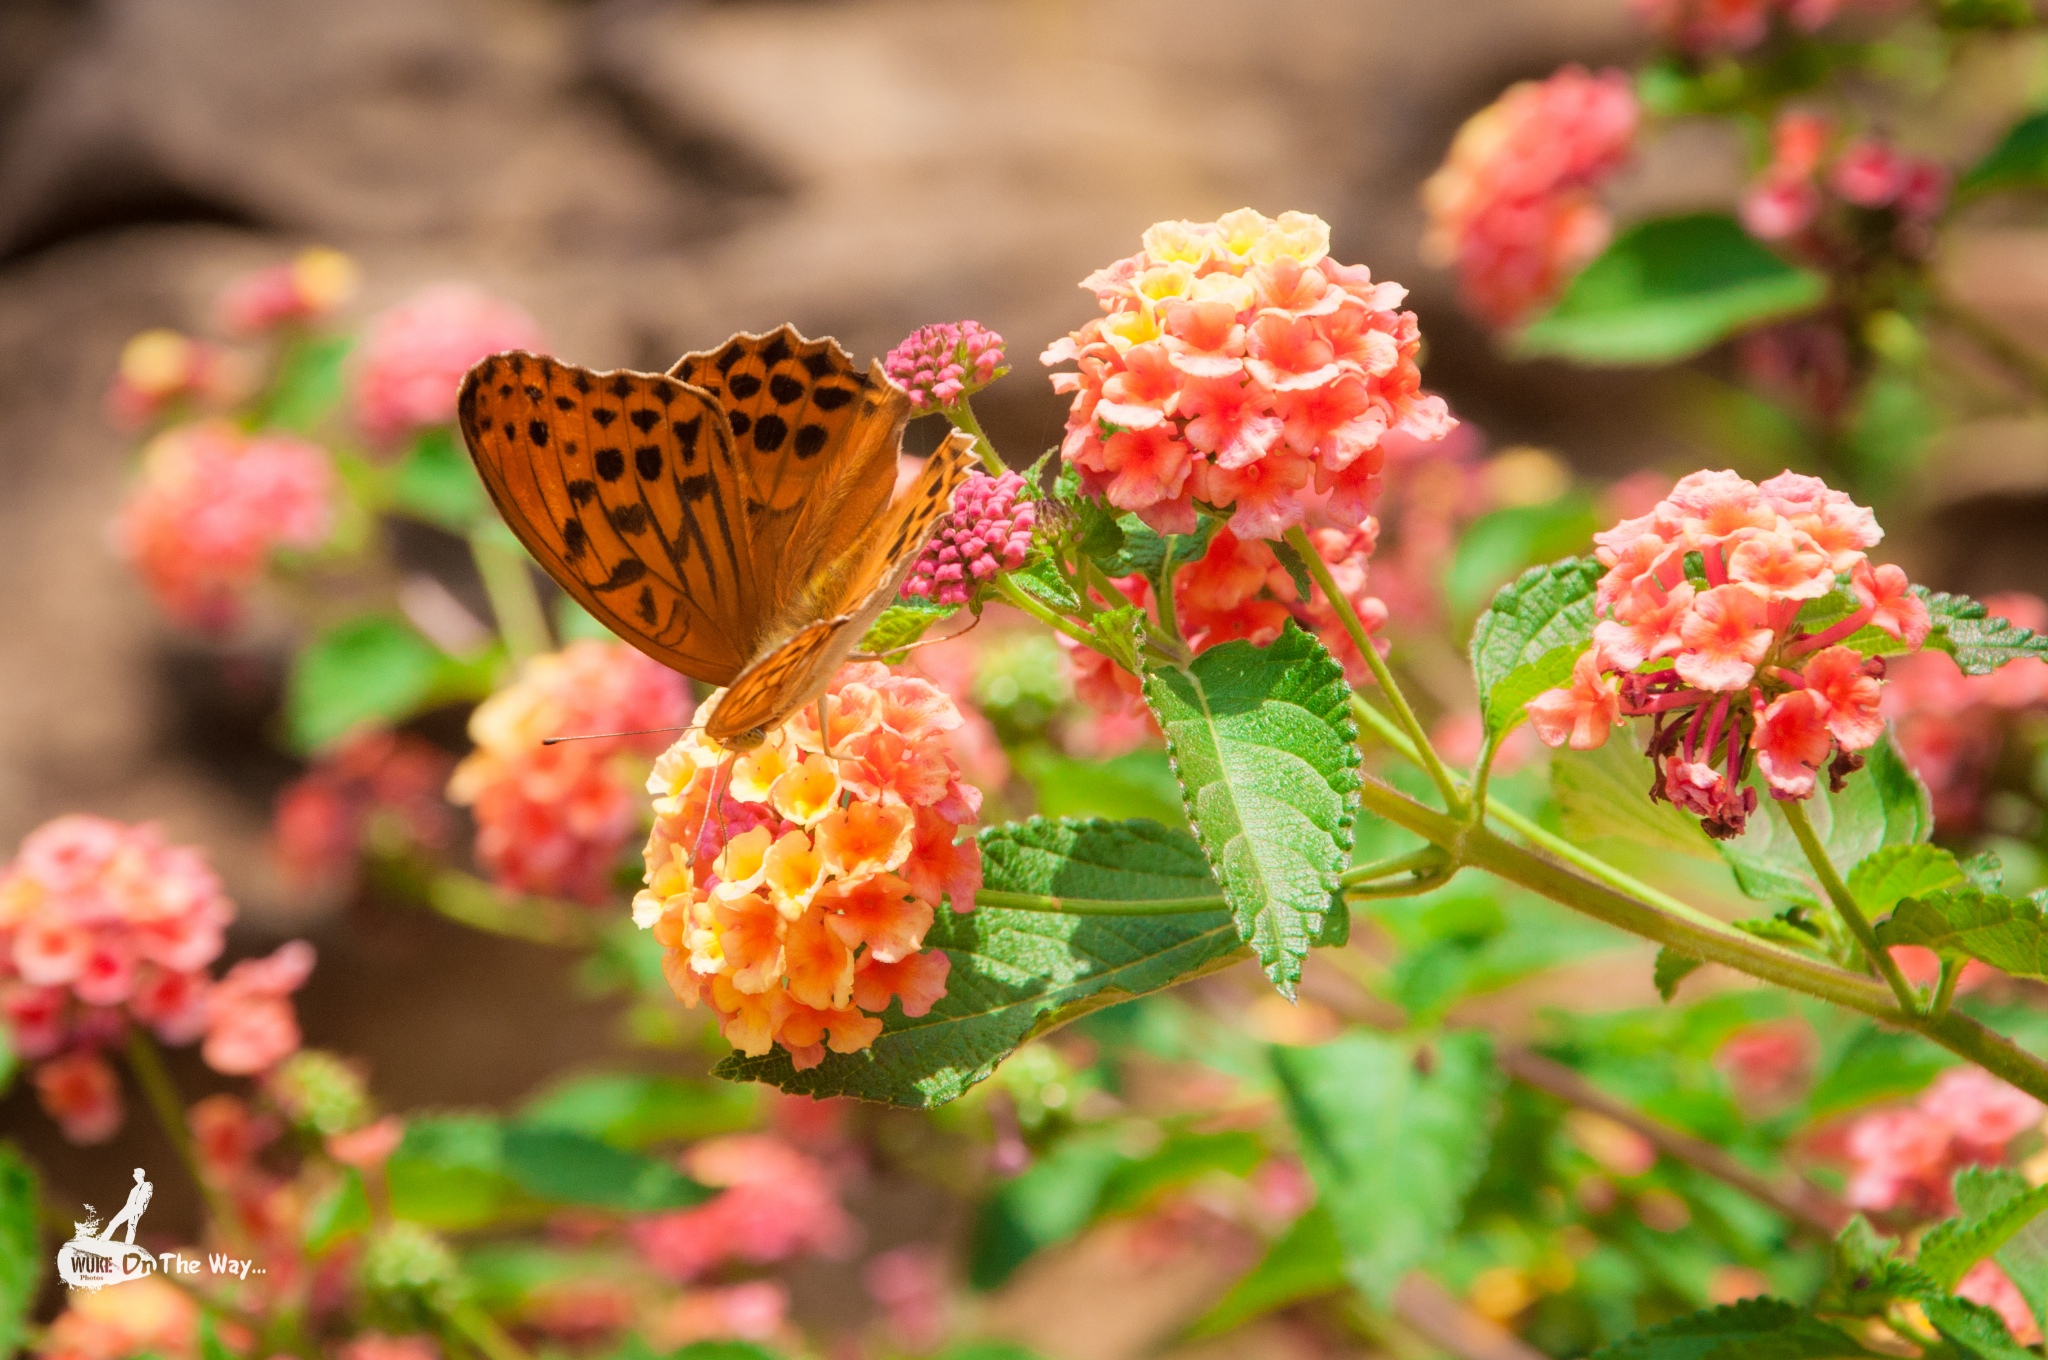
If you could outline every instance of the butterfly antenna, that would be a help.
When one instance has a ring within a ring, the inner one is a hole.
[[[659,728],[595,734],[580,734],[568,736],[558,736],[543,738],[541,743],[545,746],[574,741],[596,739],[604,739],[673,732],[685,732],[699,729],[702,724],[694,724],[686,726]]]
[[[737,756],[727,756],[714,767],[714,775],[710,793],[710,812],[717,820],[719,832],[719,842],[722,846],[729,838],[720,794],[717,786],[719,775],[727,770],[731,764],[736,763]],[[730,777],[727,781],[729,789]]]

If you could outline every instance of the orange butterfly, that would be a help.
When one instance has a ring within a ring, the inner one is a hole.
[[[705,723],[709,738],[745,750],[820,695],[901,585],[971,466],[972,439],[955,431],[927,461],[912,488],[892,499],[902,432],[912,410],[908,395],[875,364],[864,375],[833,339],[810,341],[785,325],[765,335],[737,334],[713,351],[687,353],[667,375],[586,370],[519,350],[493,355],[469,370],[459,393],[460,426],[484,482],[508,525],[553,578],[586,609],[632,645],[686,675],[727,689]]]

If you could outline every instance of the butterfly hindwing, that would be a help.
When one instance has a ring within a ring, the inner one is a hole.
[[[712,396],[666,376],[620,371],[600,374],[521,351],[483,359],[465,378],[459,398],[460,425],[482,478],[509,526],[554,579],[607,627],[666,665],[711,684],[727,684],[745,667],[768,620],[751,562],[746,473],[734,453],[727,423]]]

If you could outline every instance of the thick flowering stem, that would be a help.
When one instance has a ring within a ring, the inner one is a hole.
[[[976,893],[976,906],[1016,910],[1081,915],[1126,916],[1195,914],[1228,910],[1228,903],[1221,895],[1168,899],[1109,900],[1061,897],[984,889]]]
[[[1287,531],[1286,541],[1305,563],[1313,580],[1323,591],[1352,642],[1361,653],[1419,759],[1453,813],[1463,815],[1466,807],[1464,795],[1449,771],[1431,745],[1426,734],[1348,598],[1340,591],[1324,560],[1298,524]]]
[[[1786,800],[1780,805],[1823,889],[1839,915],[1855,937],[1869,961],[1891,988],[1907,1014],[1919,1014],[1921,1002],[1917,992],[1905,978],[1888,951],[1878,943],[1872,925],[1854,899],[1813,830],[1802,800]]]
[[[995,587],[1005,600],[1027,614],[1084,646],[1107,655],[1092,631],[1061,617],[1016,585],[1008,573],[995,577]]]
[[[494,522],[477,526],[469,535],[470,549],[507,651],[515,661],[522,661],[552,649],[552,642],[541,601],[523,555],[512,543],[502,526]]]
[[[999,477],[1009,470],[1000,457],[972,411],[969,399],[963,395],[955,402],[942,408],[941,412],[955,427],[973,438],[977,452],[990,475]]]

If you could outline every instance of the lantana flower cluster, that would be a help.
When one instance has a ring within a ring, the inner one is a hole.
[[[1754,761],[1775,799],[1809,798],[1824,766],[1836,788],[1885,730],[1880,705],[1885,662],[1841,644],[1868,625],[1912,651],[1930,633],[1930,615],[1898,566],[1871,564],[1865,552],[1883,537],[1873,513],[1815,478],[1787,472],[1757,485],[1729,471],[1688,474],[1650,512],[1595,536],[1599,561],[1608,568],[1598,587],[1593,645],[1576,663],[1568,686],[1545,692],[1527,705],[1532,725],[1547,745],[1589,749],[1603,745],[1611,728],[1626,717],[1654,717],[1648,752],[1657,765],[1652,794],[1700,817],[1710,836],[1739,836],[1756,804],[1756,790],[1745,783]],[[1801,612],[1824,598],[1839,601],[1843,612],[1809,631]]]
[[[569,898],[596,904],[606,899],[623,853],[642,823],[637,788],[645,780],[649,762],[665,746],[665,732],[688,722],[693,705],[682,677],[626,644],[585,639],[527,662],[515,680],[476,708],[468,725],[474,749],[457,767],[447,787],[450,800],[470,807],[477,823],[476,858],[494,883],[507,890]],[[545,738],[580,738],[548,745]]]
[[[105,395],[105,412],[111,423],[123,431],[139,431],[166,416],[173,416],[193,406],[218,408],[234,401],[247,386],[248,370],[233,353],[214,343],[161,327],[138,333],[126,342],[118,358],[115,376]]]
[[[1007,373],[1002,336],[970,319],[955,323],[938,323],[919,328],[889,352],[884,361],[885,372],[909,393],[913,406],[923,413],[949,407]]]
[[[1082,282],[1106,313],[1052,344],[1040,357],[1048,365],[1074,362],[1076,370],[1053,375],[1055,391],[1073,394],[1062,454],[1081,475],[1083,489],[1165,533],[1193,532],[1197,502],[1228,513],[1231,530],[1241,539],[1277,538],[1303,520],[1309,485],[1326,496],[1331,521],[1355,527],[1366,521],[1377,495],[1381,438],[1393,429],[1436,440],[1454,426],[1443,400],[1420,390],[1418,320],[1400,307],[1407,290],[1329,257],[1329,227],[1317,216],[1290,211],[1273,220],[1245,207],[1212,222],[1164,221],[1145,230],[1142,251],[1097,271]]]
[[[462,283],[442,283],[429,286],[372,319],[356,356],[353,403],[356,422],[374,443],[388,448],[426,427],[454,422],[461,378],[472,365],[489,354],[510,349],[538,350],[543,344],[540,327],[525,310]]]
[[[304,325],[330,316],[354,296],[360,284],[361,270],[352,257],[330,248],[314,246],[290,261],[269,266],[238,278],[225,287],[214,305],[220,329],[232,336],[253,336],[288,325]]]
[[[1629,0],[1638,17],[1676,45],[1694,54],[1741,52],[1759,45],[1768,35],[1774,20],[1783,20],[1802,33],[1813,33],[1824,27],[1855,0]]]
[[[297,1049],[301,1038],[289,997],[313,966],[312,946],[294,940],[266,958],[244,960],[217,981],[210,975],[235,909],[198,850],[167,844],[154,826],[133,826],[77,813],[59,818],[31,832],[0,876],[0,1007],[12,1050],[37,1065],[33,1080],[45,1109],[75,1142],[96,1142],[112,1135],[123,1119],[118,1082],[99,1051],[122,1043],[130,1023],[144,1026],[169,1045],[201,1041],[204,1061],[223,1074],[250,1075],[269,1070]]]
[[[287,882],[296,889],[331,887],[348,882],[373,820],[388,815],[409,844],[431,849],[443,848],[452,834],[450,811],[442,797],[454,759],[434,744],[412,735],[371,728],[346,739],[285,790],[276,801],[272,825],[273,848]]]
[[[1772,158],[1758,179],[1746,190],[1740,205],[1740,219],[1751,234],[1767,242],[1800,238],[1816,225],[1826,201],[1823,189],[1845,204],[1872,211],[1890,210],[1907,230],[1922,230],[1939,215],[1947,200],[1950,185],[1947,168],[1932,158],[1908,156],[1883,136],[1865,134],[1836,147],[1834,126],[1829,119],[1811,112],[1791,111],[1780,115],[1772,130]]]
[[[224,421],[212,421],[166,430],[144,448],[140,474],[111,530],[115,545],[140,575],[161,608],[182,624],[210,631],[225,631],[239,620],[247,592],[258,582],[273,554],[281,549],[312,550],[325,542],[335,521],[336,479],[326,452],[304,440],[274,431],[250,436]]]
[[[1638,127],[1639,109],[1629,77],[1617,69],[1594,73],[1569,65],[1542,81],[1518,82],[1460,127],[1443,166],[1423,185],[1422,199],[1430,221],[1423,248],[1434,264],[1456,267],[1466,308],[1494,326],[1511,326],[1527,318],[1608,243],[1612,221],[1597,191],[1626,161]]]
[[[1974,1066],[1946,1070],[1913,1104],[1859,1115],[1840,1135],[1840,1146],[1851,1167],[1846,1199],[1856,1209],[1915,1218],[1940,1217],[1954,1212],[1952,1185],[1955,1171],[1965,1166],[2003,1162],[2009,1145],[2022,1134],[2041,1125],[2048,1106]]]
[[[974,587],[1003,571],[1021,567],[1029,551],[1037,514],[1037,503],[1022,498],[1026,486],[1022,476],[1010,471],[998,477],[976,471],[955,491],[951,510],[929,540],[902,587],[903,596],[930,598],[941,604],[965,605]]]
[[[828,690],[829,751],[813,705],[773,731],[757,749],[735,755],[692,730],[661,756],[649,781],[657,820],[645,851],[647,887],[634,899],[634,918],[664,946],[664,971],[676,995],[691,1007],[708,999],[728,1043],[754,1057],[780,1043],[800,1070],[818,1065],[826,1053],[863,1051],[878,1036],[892,999],[910,1016],[923,1016],[944,993],[950,960],[922,944],[944,899],[958,912],[970,910],[981,880],[979,847],[957,835],[979,812],[980,792],[965,781],[946,744],[962,716],[939,687],[873,663],[844,667]]]

